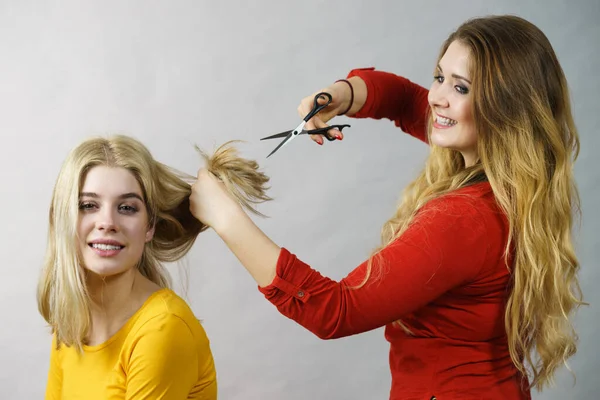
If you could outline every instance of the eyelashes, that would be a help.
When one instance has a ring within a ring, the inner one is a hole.
[[[468,93],[469,93],[469,89],[466,86],[462,85],[455,85],[454,88],[458,93],[464,95]],[[441,84],[445,80],[443,75],[435,75],[434,78],[435,81]]]
[[[90,212],[95,210],[99,208],[98,205],[92,202],[80,202],[78,207],[80,211],[86,212]],[[124,214],[134,214],[138,212],[140,210],[136,207],[131,205],[120,205],[118,208],[119,212],[123,213]]]
[[[93,204],[89,203],[81,202],[79,204],[79,209],[82,210],[91,209],[89,208],[93,207]]]

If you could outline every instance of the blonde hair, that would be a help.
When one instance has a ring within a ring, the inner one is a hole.
[[[512,273],[510,293],[505,312],[505,325],[511,358],[520,372],[531,377],[530,384],[540,390],[552,382],[557,368],[576,352],[577,335],[570,320],[571,313],[583,302],[577,275],[579,267],[572,240],[573,214],[580,212],[579,199],[573,176],[573,164],[579,152],[579,138],[571,113],[569,92],[563,71],[548,39],[536,26],[521,18],[513,16],[494,16],[468,20],[447,38],[441,49],[438,62],[455,39],[469,48],[471,57],[472,106],[478,139],[479,162],[468,168],[459,152],[433,145],[424,170],[405,190],[402,201],[395,214],[382,228],[382,244],[370,259],[364,285],[371,275],[380,250],[401,236],[410,224],[417,211],[429,201],[481,180],[488,179],[498,204],[508,219],[510,230],[505,252],[506,262]],[[431,118],[428,118],[428,135],[431,131]],[[381,276],[382,268],[376,271]]]
[[[50,207],[47,246],[43,270],[39,281],[37,297],[39,311],[52,328],[57,337],[57,342],[81,349],[90,326],[90,300],[86,287],[85,274],[79,259],[77,232],[80,193],[87,171],[98,165],[124,168],[133,173],[141,187],[149,218],[149,225],[155,227],[154,237],[145,247],[137,268],[144,276],[161,287],[171,287],[170,276],[161,263],[179,261],[192,247],[198,234],[208,228],[191,214],[189,200],[191,185],[195,177],[177,171],[155,160],[147,148],[136,139],[121,134],[107,138],[99,137],[86,140],[70,152],[61,169],[54,188]],[[260,214],[252,205],[270,200],[266,193],[269,178],[260,171],[256,162],[239,157],[232,141],[224,144],[210,156],[196,148],[207,163],[207,169],[224,182],[226,187],[241,204],[252,212]]]

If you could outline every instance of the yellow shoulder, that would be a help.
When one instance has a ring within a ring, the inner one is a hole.
[[[170,289],[161,289],[151,295],[142,308],[138,317],[131,331],[135,336],[157,330],[163,330],[168,327],[167,331],[174,329],[189,329],[197,345],[201,348],[206,350],[210,344],[206,333],[199,320],[194,314],[191,308],[186,301]]]

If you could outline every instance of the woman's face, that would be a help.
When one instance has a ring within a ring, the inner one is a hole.
[[[154,232],[153,228],[149,227],[148,215],[140,186],[134,175],[126,169],[101,166],[94,166],[86,174],[80,195],[79,208],[78,228],[79,244],[83,265],[88,271],[103,277],[111,276],[124,273],[136,267],[143,253],[145,243],[151,240]]]
[[[436,74],[428,96],[428,100],[432,111],[433,125],[431,135],[431,142],[438,146],[459,151],[463,156],[466,166],[474,164],[477,159],[477,136],[473,118],[471,102],[471,80],[469,76],[469,49],[459,41],[454,41],[450,45],[438,64]]]

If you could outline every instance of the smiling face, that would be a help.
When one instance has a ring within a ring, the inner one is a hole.
[[[469,49],[459,41],[454,41],[450,45],[438,64],[436,74],[428,95],[428,99],[432,112],[432,123],[431,142],[438,146],[453,149],[461,152],[465,161],[465,165],[469,166],[475,163],[477,159],[477,138],[472,111],[471,98],[471,81],[469,77]]]
[[[79,246],[84,267],[89,271],[104,277],[120,274],[134,269],[141,258],[146,243],[152,239],[154,230],[149,228],[147,210],[144,202],[141,188],[135,177],[129,170],[117,167],[94,166],[86,174],[80,195],[78,227]]]

